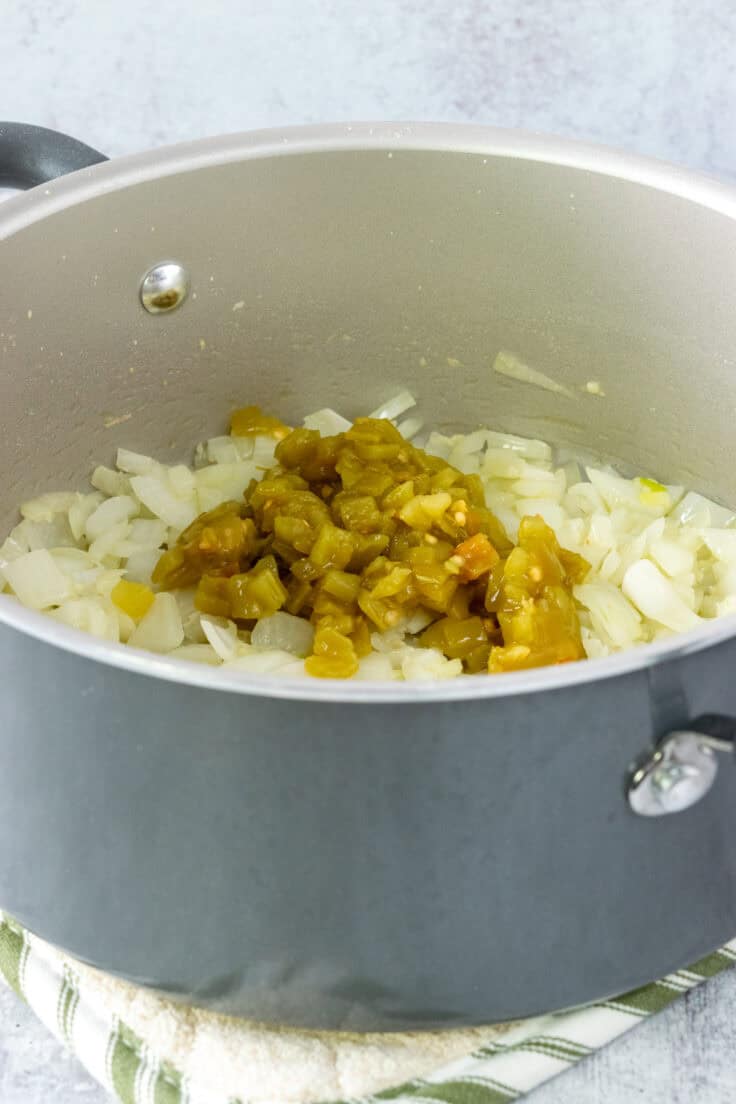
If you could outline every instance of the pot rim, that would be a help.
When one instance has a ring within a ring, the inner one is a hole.
[[[711,178],[665,162],[626,153],[605,146],[522,131],[463,124],[364,122],[263,130],[202,139],[126,156],[85,168],[5,201],[0,209],[0,240],[54,213],[105,193],[171,175],[256,158],[352,151],[444,152],[518,159],[569,167],[660,190],[736,219],[736,189]],[[406,703],[472,700],[550,691],[628,674],[708,648],[736,634],[736,613],[663,641],[634,647],[613,656],[490,677],[462,676],[451,680],[422,683],[282,678],[277,675],[250,675],[171,658],[109,642],[64,625],[3,595],[0,599],[0,623],[78,656],[135,673],[201,688],[265,697],[339,703]]]
[[[624,152],[608,146],[523,130],[460,123],[404,122],[376,122],[335,123],[265,129],[208,137],[117,157],[68,174],[7,199],[0,206],[0,240],[57,211],[103,194],[167,176],[256,158],[351,151],[445,152],[533,161],[577,169],[666,192],[736,219],[736,188],[717,179],[662,160]]]

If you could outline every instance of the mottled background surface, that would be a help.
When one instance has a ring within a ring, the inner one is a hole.
[[[458,120],[537,129],[593,139],[697,166],[712,172],[736,175],[736,52],[736,5],[730,0],[516,0],[359,0],[227,0],[106,3],[89,0],[1,1],[3,50],[0,82],[2,115],[67,130],[111,155],[219,132],[298,123],[349,119]]]
[[[548,131],[613,144],[736,179],[736,0],[523,0],[359,0],[211,0],[202,3],[89,0],[0,0],[2,55],[0,62],[0,117],[60,128],[113,155],[219,132],[329,120],[371,119],[468,121]],[[736,1099],[736,975],[715,980],[530,1098],[536,1104],[692,1104],[721,1104]],[[10,992],[0,990],[0,1101],[4,1104],[103,1104],[106,1096],[54,1042]]]

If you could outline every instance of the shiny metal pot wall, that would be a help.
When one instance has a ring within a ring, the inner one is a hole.
[[[145,656],[76,633],[6,601],[0,604],[0,904],[39,934],[104,968],[200,1001],[269,1019],[319,1026],[387,1029],[483,1022],[595,999],[640,983],[712,949],[736,930],[736,775],[729,761],[713,768],[728,738],[659,743],[672,729],[697,728],[702,714],[736,715],[733,627],[726,621],[638,652],[566,668],[432,686],[261,682]],[[735,502],[729,459],[734,401],[736,198],[732,191],[680,171],[601,150],[509,133],[461,127],[342,127],[220,139],[88,167],[48,184],[44,178],[96,160],[95,152],[37,130],[0,125],[0,161],[12,181],[40,185],[0,209],[1,528],[13,524],[17,501],[46,487],[75,487],[120,444],[176,458],[220,425],[232,404],[259,401],[291,419],[325,404],[358,414],[404,385],[418,394],[426,418],[444,428],[489,424],[592,450]],[[502,346],[566,384],[572,399],[494,376],[489,366]],[[594,377],[607,398],[583,391]]]

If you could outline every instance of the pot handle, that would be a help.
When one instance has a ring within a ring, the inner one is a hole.
[[[47,182],[71,172],[105,161],[107,157],[83,143],[64,134],[34,125],[0,121],[0,187],[13,188],[24,190]]]
[[[627,797],[631,809],[640,816],[657,817],[681,811],[698,802],[710,789],[716,778],[719,766],[716,753],[727,753],[733,758],[736,748],[736,718],[719,714],[705,714],[697,717],[684,728],[669,731],[650,749],[631,765],[627,781]]]

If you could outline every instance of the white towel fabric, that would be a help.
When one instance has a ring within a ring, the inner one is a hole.
[[[70,1046],[90,1072],[124,1104],[312,1104],[360,1099],[362,1104],[428,1104],[504,1104],[518,1098],[676,999],[679,995],[736,962],[736,940],[685,969],[621,997],[582,1009],[509,1024],[432,1033],[370,1034],[328,1033],[272,1027],[171,1002],[161,996],[82,965],[39,940],[6,916],[0,923],[0,973],[22,995],[49,1029]]]

